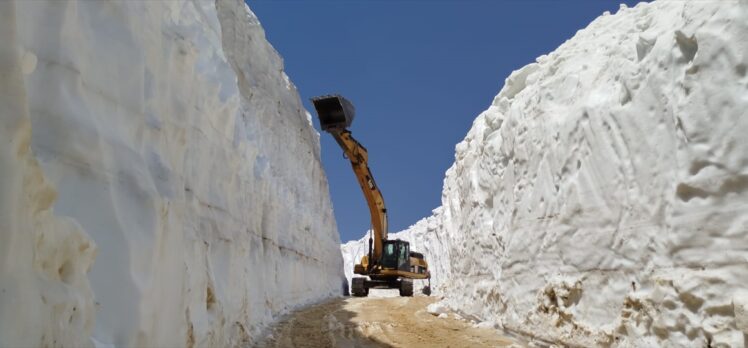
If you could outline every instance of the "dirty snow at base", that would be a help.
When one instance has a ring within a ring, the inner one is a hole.
[[[621,9],[614,15],[605,13],[551,53],[514,72],[488,109],[478,117],[464,140],[456,146],[455,162],[446,175],[441,206],[432,215],[393,237],[412,241],[412,249],[426,253],[433,275],[434,293],[446,297],[441,303],[464,316],[497,323],[506,330],[559,343],[586,346],[744,346],[748,335],[748,47],[748,1],[658,1]],[[365,251],[365,238],[342,246],[348,278],[353,264]]]
[[[241,0],[197,1],[0,1],[0,250],[0,335],[4,346],[230,346],[251,343],[272,320],[298,306],[341,294],[343,278],[338,236],[320,157],[319,139],[295,89],[283,72],[282,60],[266,40],[258,21]]]

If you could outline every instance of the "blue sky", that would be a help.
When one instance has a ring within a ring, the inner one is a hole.
[[[402,230],[426,216],[440,205],[444,174],[454,161],[454,146],[463,139],[476,116],[488,106],[512,71],[532,62],[538,56],[552,51],[605,11],[616,12],[622,2],[632,6],[639,1],[579,0],[558,1],[443,0],[377,1],[249,0],[248,4],[260,19],[268,39],[284,58],[286,72],[297,87],[308,110],[314,114],[315,128],[319,126],[309,98],[323,94],[340,93],[352,101],[356,108],[356,118],[351,129],[354,135],[369,151],[371,169],[384,195],[389,212],[390,232]],[[359,239],[371,225],[368,210],[349,164],[330,135],[322,132],[322,161],[327,174],[341,241]]]

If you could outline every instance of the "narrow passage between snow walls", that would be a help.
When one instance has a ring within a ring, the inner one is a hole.
[[[410,241],[413,249],[424,253],[430,263],[434,294],[444,299],[431,310],[452,310],[464,317],[519,334],[571,346],[672,347],[748,346],[748,77],[748,0],[658,1],[603,14],[554,51],[513,73],[487,110],[477,117],[465,139],[456,146],[455,163],[446,173],[441,206],[430,216],[392,237]],[[352,264],[366,253],[365,238],[342,245],[347,277],[351,278]]]

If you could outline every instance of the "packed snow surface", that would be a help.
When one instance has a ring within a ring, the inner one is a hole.
[[[446,297],[443,304],[469,318],[499,323],[504,329],[559,343],[584,346],[722,346],[743,347],[748,341],[748,148],[748,1],[658,1],[620,9],[616,15],[604,14],[557,49],[513,73],[489,108],[477,118],[465,139],[456,146],[455,164],[446,173],[441,209],[396,237],[413,241],[431,263],[435,292]],[[346,267],[350,269],[356,242],[343,245]]]
[[[0,1],[0,293],[0,346],[27,347],[135,346],[152,347],[233,346],[250,344],[268,323],[294,307],[341,294],[342,273],[338,234],[332,212],[326,178],[321,166],[318,137],[294,87],[283,72],[282,60],[267,42],[258,21],[241,0],[196,1],[37,1]]]

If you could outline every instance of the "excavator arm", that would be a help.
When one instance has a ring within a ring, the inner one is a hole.
[[[382,193],[377,186],[368,164],[368,152],[359,142],[352,137],[351,132],[347,130],[331,133],[340,146],[343,150],[346,156],[350,161],[358,182],[366,199],[370,213],[373,232],[373,247],[371,253],[371,260],[378,260],[382,257],[383,241],[387,239],[388,226],[387,213]]]
[[[352,137],[351,132],[347,129],[353,121],[355,110],[352,104],[346,99],[337,95],[329,95],[313,98],[312,100],[319,117],[322,130],[331,134],[342,149],[345,155],[350,161],[358,182],[367,202],[370,213],[373,232],[373,237],[370,241],[370,251],[368,257],[362,263],[367,270],[376,265],[381,258],[383,249],[383,244],[387,237],[388,226],[387,213],[383,196],[376,183],[368,165],[368,153],[365,147]]]

